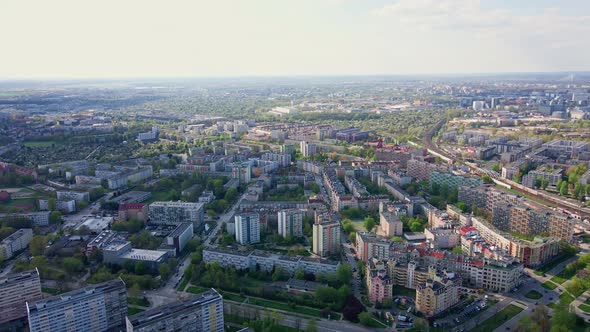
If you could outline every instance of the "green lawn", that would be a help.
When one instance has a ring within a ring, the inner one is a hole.
[[[128,315],[136,315],[134,314],[140,313],[144,311],[145,311],[145,310],[137,308],[129,307],[128,308]]]
[[[590,313],[590,305],[583,303],[581,304],[580,304],[578,308],[583,311],[589,313]]]
[[[177,291],[184,291],[184,290],[186,287],[189,281],[186,277],[183,277],[183,278],[178,287],[177,286]]]
[[[321,311],[317,309],[301,306],[296,305],[294,306],[279,302],[262,299],[261,298],[247,297],[249,304],[290,312],[298,313],[311,316],[317,317],[321,317]],[[238,294],[226,292],[221,292],[225,300],[233,301],[243,303],[247,298]],[[334,319],[340,319],[340,314],[333,313],[338,317],[334,317]]]
[[[552,277],[550,280],[554,282],[559,284],[563,284],[563,283],[568,280],[564,278],[559,276],[559,274],[557,275]]]
[[[150,302],[145,298],[128,297],[128,304],[139,306],[148,307],[150,306]]]
[[[590,305],[590,297],[583,303]]]
[[[192,287],[188,287],[187,292],[195,294],[200,294],[210,289],[208,288],[207,288],[196,286],[190,286]]]
[[[564,292],[559,296],[560,300],[564,301],[565,303],[569,304],[574,301],[575,298],[573,296],[566,292]]]
[[[359,219],[361,220],[352,220],[352,223],[354,227],[357,232],[366,232],[366,229],[364,225],[364,219]]]
[[[558,287],[557,286],[555,283],[554,283],[550,281],[547,281],[543,283],[542,286],[544,288],[552,290]]]
[[[536,300],[542,298],[543,295],[540,293],[534,290],[532,290],[526,294],[525,295],[527,298]]]
[[[49,147],[53,145],[54,144],[59,144],[54,141],[31,141],[27,142],[23,142],[26,147],[32,147],[30,148],[39,147]]]
[[[515,316],[523,310],[523,309],[517,306],[511,304],[503,309],[495,315],[491,317],[485,321],[477,328],[478,332],[493,332],[497,328]]]
[[[393,289],[393,295],[396,296],[404,296],[412,298],[415,298],[416,294],[416,291],[413,289],[411,289],[399,286],[394,286]]]
[[[43,287],[41,288],[43,293],[51,294],[52,295],[56,295],[61,293],[58,289],[47,287]]]

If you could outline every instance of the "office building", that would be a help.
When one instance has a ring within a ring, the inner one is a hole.
[[[192,222],[195,228],[200,227],[204,219],[204,214],[203,203],[174,202],[172,201],[167,202],[157,201],[159,202],[154,202],[149,205],[149,213],[150,223],[155,224],[172,224],[177,225],[183,222]]]
[[[26,318],[27,316],[26,302],[36,301],[42,298],[40,277],[37,269],[13,274],[10,274],[0,278],[0,324],[19,319]]]
[[[166,250],[170,252],[170,257],[179,256],[193,236],[193,223],[181,223],[166,237],[159,250]]]
[[[281,236],[286,237],[303,237],[303,211],[295,209],[290,209],[288,210],[282,210],[278,212],[278,232]]]
[[[250,244],[254,244],[260,242],[260,216],[256,213],[244,213],[235,216],[235,237],[236,241],[243,245]]]
[[[341,229],[340,222],[335,220],[317,220],[313,226],[313,252],[319,256],[324,257],[336,254],[340,252],[341,240]]]
[[[121,278],[79,289],[56,296],[26,303],[30,332],[43,332],[47,331],[58,332],[64,331],[71,332],[78,331],[82,332],[89,331],[114,331],[124,329],[127,312],[127,292],[125,284]]]
[[[191,332],[195,331],[212,332],[224,332],[224,323],[223,300],[221,295],[215,289],[211,289],[198,295],[192,295],[185,299],[148,310],[126,318],[126,332]]]

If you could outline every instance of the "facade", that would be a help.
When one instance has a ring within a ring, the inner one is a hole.
[[[399,236],[403,236],[403,224],[399,218],[394,212],[384,211],[380,213],[380,221],[379,226],[380,234],[387,237]]]
[[[312,143],[309,143],[305,141],[301,141],[300,143],[300,147],[301,153],[303,157],[311,157],[316,154],[317,150],[317,145]]]
[[[40,277],[37,269],[14,274],[10,274],[0,278],[0,324],[19,319],[26,318],[27,316],[26,302],[36,301],[42,298]]]
[[[387,272],[387,267],[386,262],[375,259],[371,259],[367,265],[367,287],[369,300],[373,303],[383,303],[383,300],[387,298],[392,298],[393,292],[393,284]]]
[[[192,295],[185,299],[162,306],[151,309],[146,311],[126,318],[126,332],[188,332],[197,331],[224,332],[224,324],[223,300],[221,295],[213,289],[207,291],[198,295]]]
[[[5,218],[8,219],[16,219],[21,220],[30,221],[33,226],[45,226],[49,225],[49,221],[50,211],[39,211],[41,212],[18,213],[0,213],[0,220]]]
[[[282,210],[278,212],[278,232],[281,236],[286,237],[303,237],[303,211],[295,209],[290,209],[288,210]]]
[[[322,257],[329,256],[340,252],[341,240],[341,229],[340,222],[334,220],[328,221],[321,220],[315,222],[313,226],[313,244],[312,248],[314,253]]]
[[[177,225],[183,222],[192,222],[195,227],[199,228],[204,219],[203,203],[172,202],[174,201],[164,202],[160,201],[158,202],[154,202],[149,205],[149,213],[150,223],[157,224],[173,224]]]
[[[433,269],[429,269],[429,277],[426,282],[418,284],[416,288],[416,310],[422,312],[425,316],[430,317],[434,316],[446,311],[459,302],[459,291],[461,284],[461,279],[458,275],[444,271],[437,271]]]
[[[367,262],[374,258],[387,260],[389,257],[391,245],[391,241],[389,239],[379,236],[374,233],[368,232],[356,232],[356,256],[359,260],[363,262]]]
[[[27,248],[33,236],[33,230],[29,228],[19,229],[9,236],[0,242],[0,259],[5,260],[12,258],[18,252]]]
[[[185,247],[188,242],[192,239],[194,232],[193,233],[194,228],[192,223],[181,223],[166,237],[162,245],[166,248],[169,248],[173,250],[173,256],[179,256]]]
[[[459,234],[452,229],[448,228],[426,228],[424,233],[432,248],[437,249],[451,249],[461,244],[461,238]]]
[[[76,290],[56,296],[26,303],[30,332],[59,331],[105,331],[120,330],[124,328],[127,311],[127,291],[124,283],[120,278],[107,282]]]
[[[123,203],[119,205],[118,216],[119,220],[123,220],[125,221],[131,219],[136,219],[145,222],[148,216],[148,206],[143,203]]]
[[[259,214],[255,213],[244,213],[235,216],[235,237],[236,241],[243,245],[259,243],[260,241],[260,218]]]
[[[66,191],[58,191],[56,192],[57,198],[57,200],[74,200],[77,202],[88,202],[89,200],[89,194],[88,192]]]
[[[280,255],[262,251],[255,250],[246,252],[242,251],[215,249],[210,248],[203,250],[203,261],[206,263],[218,262],[223,267],[233,267],[239,270],[247,270],[247,269],[264,271],[270,273],[277,267],[281,267],[285,271],[294,276],[295,270],[301,269],[307,273],[336,273],[340,262],[317,258],[299,256],[293,257]]]

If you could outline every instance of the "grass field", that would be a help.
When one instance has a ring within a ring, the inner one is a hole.
[[[177,291],[184,291],[184,290],[186,287],[189,281],[186,277],[184,277],[177,288]]]
[[[543,283],[542,286],[544,288],[552,290],[558,287],[557,286],[555,283],[554,283],[550,281],[547,281]]]
[[[145,298],[128,297],[128,304],[139,306],[148,307],[150,306],[150,302]]]
[[[128,308],[128,315],[132,315],[143,312],[144,310],[145,312],[145,310],[137,308],[129,307]]]
[[[534,290],[532,290],[526,294],[525,295],[526,298],[532,299],[536,300],[542,298],[543,295],[540,293]]]
[[[560,275],[555,275],[557,276],[553,276],[550,280],[554,282],[559,284],[563,284],[563,283],[568,280],[564,278],[559,276]]]
[[[24,145],[27,147],[33,148],[38,147],[49,147],[53,145],[54,144],[59,144],[54,141],[30,141],[28,142],[24,142]]]
[[[284,303],[251,297],[247,297],[249,304],[291,312],[312,316],[317,317],[321,317],[321,311],[317,309],[307,307],[299,306],[292,306]],[[237,294],[226,292],[222,292],[223,298],[227,300],[243,303],[247,298]],[[340,314],[333,314],[336,315],[335,319],[340,319]]]
[[[578,308],[583,311],[589,313],[590,313],[590,305],[583,303],[581,304],[580,304]]]
[[[522,311],[523,309],[517,306],[511,304],[503,309],[495,315],[485,321],[477,328],[478,332],[493,332],[497,328],[503,324]]]
[[[565,303],[569,304],[574,301],[575,298],[571,295],[568,293],[564,292],[559,296],[560,300],[564,301]]]
[[[352,220],[352,222],[356,231],[359,232],[366,232],[366,229],[364,225],[364,220],[362,219],[358,220]]]
[[[416,291],[413,289],[411,289],[399,286],[394,286],[393,289],[393,296],[404,296],[412,298],[415,298],[416,294]]]
[[[186,291],[190,293],[196,294],[200,294],[210,289],[208,288],[207,288],[196,286],[190,286]]]
[[[58,289],[47,287],[42,287],[41,289],[43,293],[51,294],[52,295],[56,295],[61,293]]]

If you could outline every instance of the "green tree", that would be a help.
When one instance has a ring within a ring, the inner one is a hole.
[[[56,200],[55,198],[52,198],[48,199],[48,208],[51,212],[52,211],[56,210]]]
[[[295,279],[302,280],[304,279],[305,273],[303,269],[300,268],[295,271]]]
[[[569,185],[566,181],[562,181],[559,187],[559,192],[561,196],[568,196],[569,194]]]
[[[50,213],[49,220],[50,222],[54,224],[61,223],[62,219],[62,215],[60,211],[53,211]]]
[[[416,319],[414,322],[414,326],[417,331],[427,332],[431,329],[427,320],[423,318],[416,318]]]
[[[352,279],[352,273],[350,265],[347,263],[342,263],[338,268],[336,273],[338,279],[342,284],[347,285],[349,284]]]
[[[46,247],[48,242],[46,237],[41,235],[34,235],[29,244],[29,248],[32,256],[40,256],[44,254]]]
[[[452,250],[453,253],[457,254],[461,254],[463,253],[462,248],[459,244],[458,246],[454,247]]]
[[[83,270],[84,266],[81,260],[77,258],[73,257],[68,257],[63,259],[62,264],[63,267],[65,271],[71,274],[77,272],[79,272]]]
[[[363,312],[358,315],[359,322],[363,325],[366,326],[372,326],[373,324],[373,318],[371,313],[367,312]]]
[[[162,280],[166,280],[170,277],[171,273],[171,270],[168,264],[161,264],[158,269],[159,273],[160,277],[161,275]]]
[[[371,232],[376,225],[376,221],[371,217],[366,217],[364,220],[364,225],[367,231]]]
[[[140,275],[147,273],[147,267],[145,262],[141,261],[140,261],[135,264],[134,269],[135,274]]]
[[[305,331],[306,332],[318,332],[318,330],[317,321],[314,319],[310,319],[309,321],[308,319],[307,325]]]

